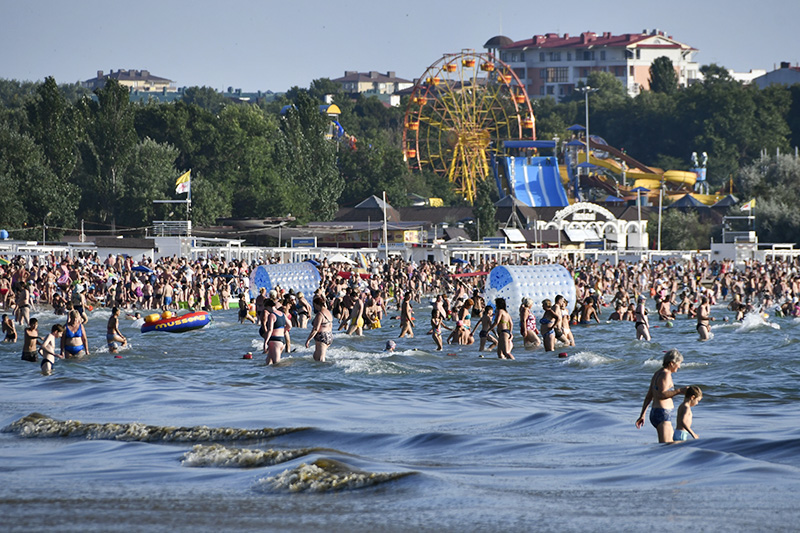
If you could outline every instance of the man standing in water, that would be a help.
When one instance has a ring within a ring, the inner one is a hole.
[[[406,292],[403,299],[401,307],[400,321],[401,329],[399,337],[402,338],[406,336],[413,338],[414,335],[413,330],[413,312],[410,300],[411,298],[411,292]]]
[[[673,443],[673,427],[671,421],[671,416],[674,406],[672,398],[675,396],[685,394],[686,388],[675,389],[671,375],[681,367],[683,357],[677,349],[671,349],[665,354],[661,368],[652,377],[642,408],[641,413],[635,424],[638,429],[643,426],[648,405],[652,402],[652,406],[649,419],[652,425],[657,429],[659,443]]]

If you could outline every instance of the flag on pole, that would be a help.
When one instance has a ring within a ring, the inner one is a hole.
[[[740,207],[741,212],[742,211],[750,211],[755,208],[756,199],[752,199]]]
[[[191,169],[183,174],[177,179],[176,184],[176,194],[187,193],[190,191],[191,181]]]

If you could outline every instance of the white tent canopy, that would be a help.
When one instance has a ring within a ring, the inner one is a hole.
[[[352,260],[340,253],[336,253],[327,257],[328,262],[332,264],[335,263],[344,263],[352,265],[357,264]]]

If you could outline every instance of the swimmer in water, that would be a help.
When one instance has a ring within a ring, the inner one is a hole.
[[[51,375],[55,362],[55,358],[65,359],[63,355],[55,353],[56,345],[56,339],[60,339],[66,328],[60,324],[54,324],[51,329],[51,333],[46,336],[40,348],[42,356],[41,369],[43,375]]]
[[[489,342],[488,351],[497,346],[497,340],[495,336],[491,334],[491,328],[493,321],[493,308],[488,305],[483,308],[482,316],[473,328],[472,331],[473,336],[476,329],[480,326],[481,328],[479,335],[480,342],[479,349],[481,352],[488,348],[486,346],[487,341]]]
[[[674,441],[684,441],[688,440],[689,436],[699,440],[699,436],[691,429],[693,418],[692,407],[696,406],[702,399],[702,390],[697,386],[689,386],[686,390],[684,400],[678,408],[676,419],[676,426],[673,438]]]
[[[495,301],[495,306],[497,310],[494,322],[491,327],[490,331],[497,329],[498,335],[498,344],[497,349],[498,357],[502,359],[515,359],[511,352],[513,344],[513,322],[509,314],[506,309],[506,302],[504,298],[497,298]]]
[[[634,313],[634,318],[636,330],[636,336],[637,340],[643,340],[650,341],[651,339],[649,328],[649,321],[647,315],[647,310],[645,305],[646,297],[640,293]]]
[[[119,316],[120,312],[117,307],[113,307],[112,312],[107,324],[107,341],[110,354],[111,353],[116,353],[119,346],[125,347],[127,344],[127,339],[123,336],[119,330]]]
[[[710,314],[710,307],[708,297],[704,295],[701,298],[701,302],[697,309],[697,324],[696,328],[700,337],[701,341],[710,339],[710,327],[709,322],[714,318],[709,316]]]

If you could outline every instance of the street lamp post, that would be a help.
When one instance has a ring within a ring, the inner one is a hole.
[[[589,141],[590,137],[589,124],[589,106],[588,97],[590,93],[596,92],[600,89],[591,87],[587,85],[576,89],[584,93],[585,99],[585,116],[586,128],[585,132],[586,148],[586,163],[589,164],[589,158],[590,146]]]
[[[46,221],[49,216],[51,216],[52,212],[46,212],[48,213],[44,216],[43,223],[43,236],[42,245],[45,245],[46,241],[46,230],[47,228]]]

